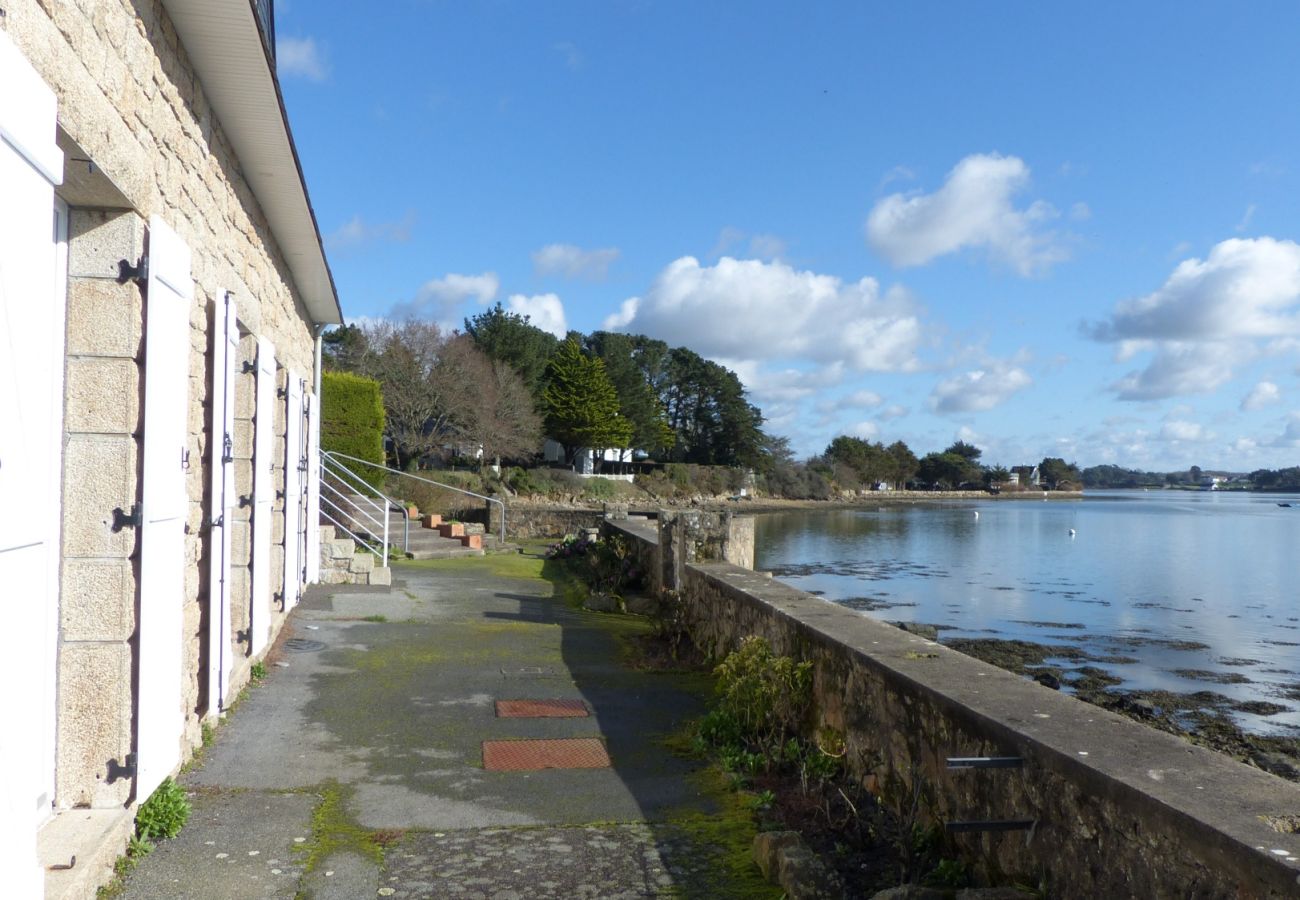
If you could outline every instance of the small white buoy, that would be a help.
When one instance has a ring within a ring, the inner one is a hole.
[[[1074,537],[1076,534],[1076,530],[1072,528],[1068,532],[1071,537]]]
[[[974,519],[978,519],[980,514],[978,510],[974,511]]]

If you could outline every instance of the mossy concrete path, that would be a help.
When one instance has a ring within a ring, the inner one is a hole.
[[[747,810],[697,763],[671,753],[665,740],[700,711],[705,685],[699,675],[641,672],[625,664],[627,642],[648,629],[642,619],[581,611],[565,596],[575,591],[563,569],[534,555],[517,554],[400,565],[391,590],[343,586],[311,590],[269,658],[265,680],[251,688],[181,784],[191,793],[195,812],[180,837],[161,843],[127,878],[123,896],[134,898],[310,898],[413,897],[511,898],[772,896],[748,859],[753,832]],[[483,767],[483,742],[575,738],[599,740],[612,764],[604,768],[495,771]],[[585,717],[505,718],[497,716],[496,700],[580,700]]]

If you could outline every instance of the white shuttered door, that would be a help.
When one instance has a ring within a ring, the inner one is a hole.
[[[137,797],[145,800],[179,762],[183,727],[182,680],[182,607],[184,595],[185,527],[188,504],[185,481],[189,380],[189,318],[193,292],[189,247],[156,215],[149,222],[149,267],[145,327],[145,385],[140,586]]]
[[[307,474],[303,488],[306,499],[306,532],[305,536],[306,556],[306,582],[311,585],[320,581],[320,443],[320,398],[318,394],[311,397],[308,409],[307,445]]]
[[[227,292],[214,309],[212,339],[213,358],[212,371],[211,514],[209,533],[209,561],[208,714],[215,714],[223,709],[228,690],[232,659],[231,636],[231,601],[232,513],[236,503],[233,451],[235,370],[239,338],[235,302]]]
[[[292,370],[287,371],[286,396],[285,479],[284,520],[284,608],[288,613],[299,601],[301,564],[300,555],[302,519],[301,502],[301,489],[302,473],[299,468],[302,455],[302,433],[303,399],[301,378]]]
[[[269,641],[271,614],[271,549],[272,521],[275,492],[271,458],[274,446],[274,409],[276,366],[273,347],[270,341],[259,337],[257,343],[253,469],[254,502],[252,528],[251,652],[256,655],[261,653]]]
[[[43,885],[35,847],[36,822],[50,814],[54,764],[48,749],[54,702],[54,642],[47,625],[56,611],[59,507],[63,296],[58,292],[53,187],[61,179],[62,155],[55,145],[56,99],[4,33],[0,33],[0,220],[0,606],[10,640],[0,659],[0,708],[5,712],[0,734],[0,871],[7,897],[40,897]]]

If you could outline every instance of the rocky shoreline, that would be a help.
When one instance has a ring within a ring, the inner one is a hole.
[[[1233,711],[1265,715],[1287,708],[1267,701],[1239,701],[1211,690],[1184,693],[1161,690],[1120,689],[1120,680],[1093,663],[1125,663],[1123,657],[1098,657],[1078,647],[1042,644],[1020,640],[989,638],[957,638],[946,640],[939,637],[940,627],[895,622],[899,627],[937,639],[953,649],[996,666],[1038,681],[1050,688],[1067,690],[1079,699],[1181,737],[1291,781],[1300,782],[1300,737],[1252,734],[1242,729],[1232,718]],[[1212,682],[1235,683],[1239,680],[1221,673],[1184,671],[1179,674]],[[1076,668],[1067,668],[1047,663],[1052,659],[1083,663]],[[1300,682],[1287,686],[1288,697],[1300,698]]]

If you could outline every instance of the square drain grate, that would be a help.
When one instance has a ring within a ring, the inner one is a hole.
[[[520,699],[516,700],[497,700],[495,706],[497,717],[507,718],[587,717],[589,713],[585,703],[581,700],[565,699]]]
[[[575,738],[570,739],[486,741],[482,745],[484,769],[491,771],[528,771],[557,768],[562,769],[606,768],[612,765],[603,742],[596,738]]]

